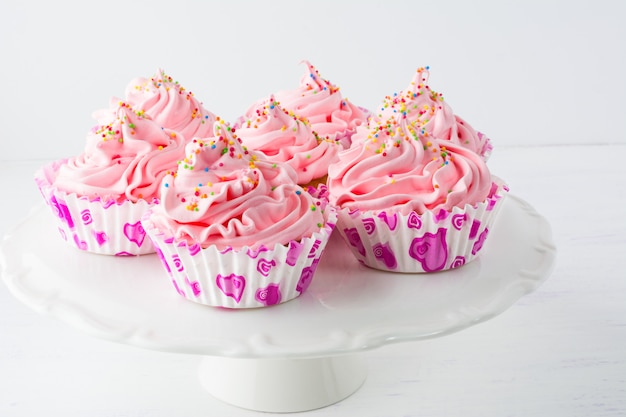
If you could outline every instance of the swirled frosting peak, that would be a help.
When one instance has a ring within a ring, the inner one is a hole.
[[[157,193],[160,182],[168,170],[175,168],[178,160],[184,156],[184,137],[178,133],[163,128],[150,119],[143,111],[134,111],[128,103],[120,102],[115,112],[115,117],[111,123],[94,127],[87,137],[84,151],[81,155],[71,158],[61,166],[53,184],[59,189],[95,199],[122,201],[127,199],[134,202],[140,199],[150,200],[158,197]]]
[[[294,169],[298,177],[297,184],[306,184],[327,174],[329,164],[335,161],[341,146],[334,140],[320,138],[312,129],[307,120],[283,109],[272,95],[270,98],[250,108],[236,126],[238,135],[248,148],[263,153],[269,160],[287,163]]]
[[[348,99],[343,97],[338,87],[320,76],[316,68],[307,61],[303,61],[307,67],[307,71],[301,79],[300,84],[296,89],[278,92],[274,95],[283,108],[309,120],[313,130],[317,132],[321,137],[333,140],[342,135],[351,135],[358,126],[366,123],[369,116],[368,112],[351,103]]]
[[[197,137],[205,137],[211,135],[216,116],[205,108],[195,97],[192,92],[188,91],[170,76],[166,74],[163,70],[159,69],[155,75],[150,78],[139,77],[132,80],[126,88],[124,101],[130,105],[136,110],[145,112],[158,124],[162,127],[180,132],[187,140]],[[107,111],[94,112],[94,117],[100,121],[106,121]],[[112,98],[113,105],[120,99]]]
[[[263,246],[272,247],[277,243],[283,244],[309,236],[324,224],[322,209],[311,196],[296,184],[295,171],[285,164],[270,161],[244,147],[230,126],[225,123],[216,123],[214,135],[208,138],[192,140],[186,147],[186,158],[180,162],[177,171],[167,176],[163,182],[161,204],[154,209],[151,219],[157,228],[179,240],[199,244],[204,247],[215,245],[221,248],[240,248],[246,246],[253,248]]]
[[[489,139],[483,134],[474,130],[466,121],[456,115],[444,99],[442,94],[432,90],[428,84],[429,74],[429,67],[422,67],[417,70],[411,83],[405,90],[385,98],[381,107],[375,116],[378,122],[384,121],[391,117],[403,118],[407,119],[422,131],[424,135],[429,135],[439,139],[447,140],[467,148],[481,155],[486,159],[488,158],[492,147]]]
[[[341,208],[398,212],[405,215],[413,211],[421,214],[428,210],[437,212],[442,209],[449,211],[455,206],[462,207],[484,201],[490,191],[492,183],[490,173],[483,159],[477,154],[455,143],[438,139],[425,135],[419,122],[393,117],[384,122],[371,124],[368,136],[357,146],[353,146],[339,154],[339,161],[330,166],[328,186],[331,203]]]

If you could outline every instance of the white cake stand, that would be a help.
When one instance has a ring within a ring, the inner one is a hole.
[[[387,344],[431,338],[452,333],[498,315],[541,284],[552,271],[556,253],[548,222],[523,200],[510,195],[505,202],[479,258],[459,269],[431,274],[398,274],[381,272],[359,265],[337,234],[332,236],[309,290],[299,298],[277,306],[248,310],[230,310],[208,307],[185,300],[176,293],[156,255],[137,257],[111,257],[81,252],[61,242],[46,207],[38,207],[3,240],[0,253],[2,278],[14,296],[33,309],[49,314],[91,335],[144,348],[202,355],[203,359],[199,370],[200,382],[215,397],[240,407],[261,411],[284,412],[303,411],[323,407],[344,399],[360,387],[367,375],[362,352]]]

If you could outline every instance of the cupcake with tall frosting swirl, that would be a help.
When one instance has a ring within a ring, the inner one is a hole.
[[[184,155],[184,136],[174,131],[162,128],[143,112],[135,110],[127,103],[120,102],[115,112],[115,117],[108,124],[95,126],[87,136],[84,152],[77,156],[57,161],[43,167],[35,175],[36,183],[56,217],[59,230],[65,239],[80,249],[95,253],[115,255],[136,255],[155,252],[140,223],[143,212],[159,200],[159,184],[167,172],[175,168],[178,160]]]
[[[306,188],[326,182],[329,164],[337,160],[337,155],[342,146],[336,141],[322,138],[313,130],[308,120],[284,109],[272,95],[268,100],[262,102],[250,108],[234,126],[244,145],[249,149],[262,153],[268,160],[285,163],[293,168],[297,176],[297,183]]]
[[[307,70],[301,79],[298,88],[276,92],[274,96],[284,109],[308,120],[313,130],[324,140],[337,141],[341,143],[343,147],[349,147],[352,135],[358,126],[366,124],[371,112],[355,105],[344,97],[336,85],[321,77],[317,69],[307,61],[302,61],[307,66]]]
[[[480,155],[486,161],[490,156],[492,149],[491,141],[482,133],[475,130],[470,124],[454,113],[452,109],[444,99],[442,94],[432,90],[428,84],[429,74],[429,67],[422,67],[417,69],[413,79],[408,87],[395,95],[385,97],[381,106],[372,118],[374,124],[384,123],[388,119],[393,117],[406,119],[424,136],[448,141],[466,148]],[[353,136],[356,143],[368,135],[368,129],[363,129]]]
[[[137,111],[144,112],[163,128],[175,130],[189,141],[195,137],[208,137],[212,132],[216,117],[213,113],[203,107],[202,103],[188,90],[160,68],[151,78],[138,77],[130,81],[126,88],[123,101],[127,103]],[[107,124],[111,118],[115,118],[114,110],[120,100],[114,97],[111,101],[111,108],[94,112],[94,117],[103,124]]]
[[[315,198],[297,185],[295,171],[287,164],[267,160],[263,155],[247,149],[228,124],[218,123],[212,136],[203,139],[195,138],[187,145],[186,156],[180,163],[177,170],[166,176],[162,183],[161,203],[147,212],[142,220],[142,224],[157,248],[157,252],[177,291],[186,298],[202,304],[234,308],[260,307],[284,302],[300,295],[308,287],[335,222],[334,210],[323,201]]]
[[[481,156],[463,146],[447,140],[437,139],[424,133],[420,123],[403,118],[392,117],[383,122],[371,123],[368,135],[361,141],[339,154],[339,161],[329,167],[328,189],[330,203],[338,208],[338,229],[355,256],[363,263],[373,268],[401,272],[432,272],[458,267],[476,258],[486,239],[507,188],[498,178],[492,176]]]

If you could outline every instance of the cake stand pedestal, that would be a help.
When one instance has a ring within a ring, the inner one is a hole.
[[[205,356],[202,360],[199,371],[200,384],[215,397],[225,402],[247,409],[272,412],[290,412],[311,410],[328,406],[346,398],[358,389],[366,379],[367,369],[361,354],[351,354],[339,356],[301,359],[249,359],[214,357]]]
[[[521,297],[537,288],[551,274],[556,254],[548,222],[523,200],[511,195],[506,199],[479,258],[458,269],[430,274],[410,274],[388,273],[367,268],[357,262],[336,233],[331,237],[311,285],[303,295],[286,303],[266,308],[241,310],[214,308],[190,302],[177,295],[156,255],[133,257],[111,257],[82,252],[61,242],[46,207],[39,207],[4,237],[0,251],[1,277],[14,296],[34,310],[51,315],[93,336],[148,349],[202,355],[198,378],[207,391],[223,401],[248,409],[277,412],[305,411],[330,405],[347,397],[361,386],[367,374],[362,352],[392,343],[421,340],[450,334],[498,315],[514,304]]]

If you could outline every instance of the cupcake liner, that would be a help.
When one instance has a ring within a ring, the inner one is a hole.
[[[429,212],[419,215],[414,212],[404,215],[399,213],[364,211],[339,210],[337,228],[353,254],[360,262],[372,268],[395,272],[418,273],[441,271],[459,267],[475,259],[480,253],[499,210],[508,188],[500,179],[494,177],[494,182],[490,194],[484,202],[474,205],[466,205],[464,209],[456,207],[450,212],[443,210],[437,213]]]
[[[482,141],[484,137],[484,143],[482,148],[479,153],[485,162],[487,162],[491,155],[493,150],[493,145],[490,138],[486,137],[484,133],[477,131],[478,138],[479,137]]]
[[[65,192],[57,189],[53,185],[53,181],[59,168],[68,160],[58,160],[39,169],[35,174],[35,181],[46,203],[50,207],[62,238],[76,248],[97,254],[122,256],[141,255],[155,252],[154,246],[146,234],[140,221],[142,216],[149,208],[157,203],[156,199],[151,202],[140,200],[135,203],[128,200],[120,203],[112,201],[103,201]]]
[[[143,216],[142,224],[151,239],[176,291],[182,296],[194,302],[216,307],[237,308],[249,308],[264,307],[282,303],[297,297],[309,287],[322,254],[335,225],[337,212],[328,206],[326,225],[311,236],[297,241],[292,241],[287,245],[276,244],[273,248],[263,246],[255,250],[246,247],[239,249],[228,248],[221,250],[213,245],[202,249],[199,244],[188,244],[184,241],[180,242],[160,231],[150,219],[152,214],[150,210]]]

